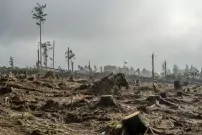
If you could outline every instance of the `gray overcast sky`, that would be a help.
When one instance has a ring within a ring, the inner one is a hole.
[[[156,55],[156,64],[157,70],[161,70],[161,63],[166,59],[170,68],[175,63],[184,68],[186,63],[190,65],[193,64],[199,68],[202,67],[202,1],[200,0],[57,0],[0,0],[0,65],[8,65],[9,56],[13,56],[17,66],[30,66],[34,65],[37,58],[36,50],[39,39],[39,30],[32,18],[31,10],[38,2],[42,4],[47,4],[46,13],[48,13],[47,20],[43,26],[43,35],[42,40],[46,41],[55,39],[56,43],[56,65],[60,65],[64,68],[68,68],[64,56],[65,50],[70,46],[76,54],[75,64],[86,65],[90,59],[91,63],[99,66],[109,64],[122,66],[124,60],[128,60],[128,65],[136,68],[141,67],[151,68],[151,55],[154,51]]]

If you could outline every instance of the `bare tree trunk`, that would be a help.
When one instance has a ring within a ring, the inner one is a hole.
[[[42,41],[41,34],[41,20],[40,22],[40,26],[39,24],[40,28],[40,64],[42,67],[42,52],[41,54],[42,50],[41,52],[42,45],[42,43],[41,39]]]
[[[154,52],[152,55],[152,78],[154,84]]]
[[[69,62],[69,46],[68,49],[68,72],[70,67],[69,66],[70,63]]]
[[[38,64],[40,64],[39,61],[40,61],[39,54],[39,48],[38,46],[37,54],[38,56],[38,60],[37,67],[38,69],[40,65]]]
[[[54,70],[55,58],[55,39],[53,42],[53,68]]]
[[[72,73],[74,70],[74,62],[72,60],[71,64],[72,68]]]
[[[167,62],[165,60],[165,77],[166,79],[167,71]]]
[[[89,72],[90,74],[91,71],[91,64],[89,60],[89,66],[88,64]]]

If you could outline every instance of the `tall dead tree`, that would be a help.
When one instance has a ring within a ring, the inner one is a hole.
[[[103,67],[101,65],[100,70],[101,74],[103,71]]]
[[[88,66],[89,72],[91,72],[91,69],[92,71],[90,60]]]
[[[154,84],[154,52],[152,55],[152,78]]]
[[[53,63],[53,68],[54,70],[55,58],[55,40],[53,40],[53,57],[52,55],[53,59],[52,57]]]
[[[48,64],[48,53],[51,48],[52,50],[51,46],[50,41],[48,41],[42,44],[43,53],[44,61],[44,65],[46,68],[47,70]]]
[[[40,65],[40,53],[39,55],[40,51],[39,53],[39,48],[38,46],[37,52],[38,60],[36,65],[38,69]]]
[[[73,73],[74,69],[74,63],[75,62],[71,61],[72,71]]]
[[[167,62],[165,60],[162,66],[164,75],[164,77],[166,77],[167,73]]]
[[[70,61],[69,56],[70,56],[69,53],[70,50],[68,46],[67,54],[67,58],[68,66],[68,72],[70,68],[69,65],[70,65],[69,62]]]
[[[41,5],[38,3],[37,2],[37,6],[33,8],[32,12],[33,14],[32,18],[36,20],[36,25],[39,26],[40,32],[40,43],[39,48],[38,50],[40,51],[38,51],[40,55],[40,61],[37,62],[40,63],[42,66],[42,43],[41,39],[42,41],[41,36],[41,28],[42,24],[46,21],[45,17],[48,15],[44,13],[44,9],[46,8],[46,3],[45,5]],[[39,58],[38,59],[39,61]]]
[[[68,72],[70,69],[70,61],[71,59],[72,69],[73,71],[73,63],[74,65],[73,59],[75,59],[75,55],[72,50],[71,51],[68,46],[68,49],[65,53],[66,56],[65,57],[67,61],[68,65]]]
[[[11,55],[9,59],[9,64],[12,69],[14,66],[14,59]]]

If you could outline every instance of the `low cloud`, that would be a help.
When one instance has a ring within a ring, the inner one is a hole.
[[[161,69],[161,63],[166,59],[170,68],[175,64],[183,67],[187,64],[192,64],[198,67],[202,67],[200,58],[202,55],[200,51],[202,40],[201,36],[202,30],[202,10],[200,6],[202,1],[198,0],[188,1],[190,0],[158,0],[154,1],[146,0],[129,0],[125,1],[119,0],[104,0],[100,1],[88,0],[74,0],[64,1],[44,0],[42,4],[47,3],[46,13],[48,13],[47,19],[42,28],[42,41],[51,41],[55,39],[56,43],[56,64],[66,68],[66,62],[64,58],[64,53],[69,45],[76,54],[76,59],[75,63],[83,65],[88,63],[89,59],[94,64],[101,66],[107,64],[119,65],[122,66],[124,60],[128,61],[130,66],[151,68],[151,55],[154,51],[156,55],[156,67],[159,72]],[[0,1],[0,15],[1,19],[0,30],[0,55],[1,65],[6,65],[10,55],[16,56],[16,64],[20,66],[31,65],[35,65],[36,57],[37,42],[39,38],[39,30],[32,18],[31,10],[36,4],[39,0],[28,1],[26,0],[11,1]],[[24,57],[28,55],[30,57]]]

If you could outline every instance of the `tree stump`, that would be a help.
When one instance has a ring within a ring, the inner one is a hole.
[[[29,134],[31,135],[42,135],[42,134],[39,130],[35,130],[31,133]]]
[[[183,96],[183,92],[182,91],[178,91],[177,93],[177,97],[178,96],[182,97]]]
[[[140,84],[140,82],[138,78],[135,82],[136,86],[139,86]]]
[[[36,76],[37,80],[40,79],[40,74],[37,74],[37,78]]]
[[[183,84],[184,86],[188,86],[189,84],[189,82],[184,82]]]
[[[144,134],[146,132],[147,128],[146,123],[144,121],[139,115],[140,112],[138,111],[125,117],[122,121],[123,128],[124,128],[128,135],[135,135]]]
[[[55,73],[52,71],[47,71],[44,77],[42,78],[55,78]]]
[[[4,87],[0,88],[0,95],[3,95],[8,93],[12,93],[12,88],[10,87]]]
[[[88,84],[83,84],[78,87],[74,89],[76,90],[83,90],[87,89],[92,85]]]
[[[28,76],[27,71],[25,71],[24,74],[25,78],[29,77]]]
[[[155,83],[152,84],[152,85],[154,92],[159,92],[160,91],[158,85]]]
[[[119,105],[115,99],[114,99],[112,95],[102,95],[99,102],[95,104],[95,106],[110,107],[118,107]]]
[[[162,92],[161,94],[160,92],[160,96],[163,98],[167,98],[167,93],[166,92]]]
[[[159,101],[160,100],[160,96],[157,96],[154,95],[147,97],[146,100],[150,106],[151,105],[152,105],[156,103],[156,101]]]
[[[181,89],[181,86],[179,81],[175,81],[174,84],[174,88],[177,89]]]
[[[27,80],[31,81],[35,81],[36,80],[34,76],[30,77],[28,77]]]
[[[70,76],[69,80],[70,82],[74,82],[74,80],[73,76]]]
[[[148,97],[147,97],[146,101],[151,105],[155,104],[157,100],[159,103],[159,104],[163,104],[169,106],[176,107],[176,108],[179,106],[171,102],[166,100],[167,99],[160,97],[162,96],[150,96]]]

